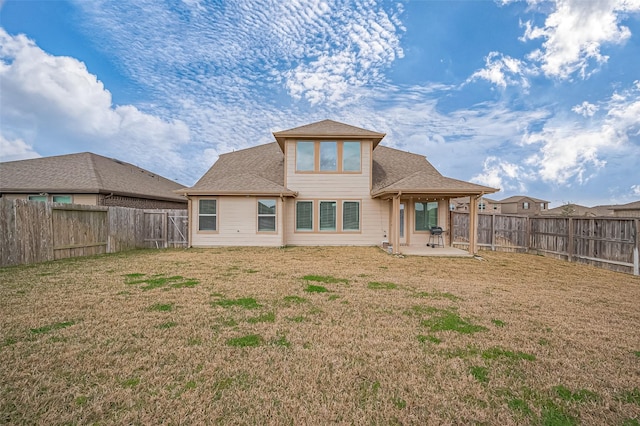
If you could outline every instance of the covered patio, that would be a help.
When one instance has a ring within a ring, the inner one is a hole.
[[[477,252],[478,201],[485,194],[499,191],[496,189],[457,180],[441,177],[440,185],[447,184],[451,188],[443,187],[436,189],[413,189],[409,187],[382,192],[373,196],[389,200],[390,212],[388,243],[393,254],[400,254],[424,256],[474,256]],[[449,207],[451,198],[470,196],[470,222],[468,238],[469,246],[468,251],[452,247],[452,221]],[[441,236],[432,236],[431,230],[433,226],[441,227],[443,231]]]

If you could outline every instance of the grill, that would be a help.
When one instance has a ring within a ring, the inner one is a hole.
[[[430,230],[430,234],[429,241],[426,246],[430,246],[433,248],[437,247],[435,246],[440,246],[444,247],[444,243],[442,235],[443,231],[442,227],[441,227],[435,226],[437,227],[431,227]]]

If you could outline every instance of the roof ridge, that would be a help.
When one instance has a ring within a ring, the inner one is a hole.
[[[96,164],[95,159],[96,154],[90,153],[92,152],[87,152],[89,162],[91,167],[90,168],[96,182],[97,188],[103,188],[103,180],[99,172]]]

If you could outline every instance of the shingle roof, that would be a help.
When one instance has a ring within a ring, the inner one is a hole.
[[[192,187],[179,192],[195,195],[209,195],[224,194],[297,195],[294,191],[284,187],[284,155],[275,142],[222,155],[203,177]],[[408,193],[474,194],[497,192],[496,189],[444,177],[422,156],[379,145],[373,152],[373,181],[372,196],[401,191]]]
[[[443,195],[456,195],[490,193],[498,192],[496,189],[446,177],[440,174],[427,160],[424,156],[382,146],[380,146],[373,151],[373,166],[372,195],[376,196],[388,193],[396,193],[401,191],[406,194],[411,193],[437,193]]]
[[[185,186],[128,163],[91,153],[81,153],[0,163],[0,192],[13,193],[45,192],[50,193],[102,193],[150,199],[157,199],[175,201],[186,201],[183,197],[172,192]]]
[[[272,133],[283,151],[285,138],[299,138],[312,137],[325,138],[348,139],[372,139],[374,143],[374,149],[386,134],[376,132],[353,126],[327,119],[287,130]]]
[[[220,155],[219,159],[213,165],[193,187],[186,189],[180,192],[191,194],[230,194],[295,195],[295,192],[284,187],[284,156],[277,144],[275,142]]]
[[[628,210],[636,210],[640,209],[640,201],[634,201],[636,202],[626,203],[628,204],[610,206],[610,209],[615,211]]]
[[[496,202],[496,203],[501,204],[516,203],[521,201],[525,199],[528,199],[534,202],[539,203],[549,203],[549,201],[535,198],[534,197],[526,196],[513,196],[502,200]]]

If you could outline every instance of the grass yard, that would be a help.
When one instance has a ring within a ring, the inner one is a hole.
[[[242,248],[199,250],[143,251],[0,269],[0,424],[346,424],[427,424],[640,425],[640,278],[532,255],[482,252],[483,260],[460,258],[393,257],[376,248],[343,248]]]

